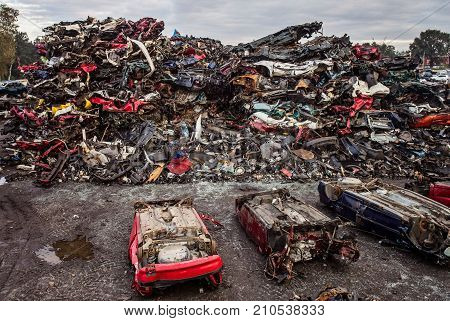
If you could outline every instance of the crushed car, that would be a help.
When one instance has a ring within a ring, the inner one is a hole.
[[[330,254],[335,254],[347,261],[356,261],[359,257],[359,252],[355,240],[347,236],[337,239],[336,234],[340,220],[332,219],[313,207],[290,195],[289,191],[285,189],[250,194],[237,198],[235,202],[237,217],[247,234],[258,247],[259,251],[268,256],[265,272],[269,277],[275,279],[279,282],[293,277],[293,263],[312,260],[316,258],[325,258]]]
[[[133,286],[141,295],[151,295],[154,289],[165,288],[174,284],[196,279],[206,279],[208,283],[215,287],[219,286],[222,281],[222,269],[223,263],[221,257],[217,254],[216,243],[209,233],[199,214],[192,205],[192,199],[187,198],[180,200],[169,200],[150,202],[139,202],[135,204],[135,215],[129,242],[128,254],[135,271],[133,282]]]
[[[4,95],[8,97],[12,97],[21,96],[26,94],[27,90],[28,81],[26,79],[24,80],[14,80],[4,81],[0,82],[0,96]]]
[[[321,202],[331,207],[339,217],[354,222],[358,227],[390,240],[396,244],[408,248],[417,250],[444,263],[450,258],[450,239],[449,235],[450,221],[450,210],[443,205],[417,193],[399,187],[384,183],[377,179],[365,183],[355,178],[344,178],[337,181],[326,182],[321,180],[318,187]]]

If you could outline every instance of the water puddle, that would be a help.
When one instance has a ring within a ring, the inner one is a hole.
[[[75,239],[71,241],[63,240],[57,241],[53,244],[56,254],[61,260],[66,261],[75,259],[80,258],[78,259],[88,260],[92,259],[94,255],[93,250],[93,245],[91,242],[87,241],[86,236],[82,236],[78,235]]]
[[[42,248],[35,252],[35,253],[39,258],[52,265],[60,264],[63,261],[67,261],[76,259],[89,260],[94,257],[93,248],[93,244],[87,240],[86,236],[79,235],[73,240],[60,240],[53,243],[52,246],[48,245]]]

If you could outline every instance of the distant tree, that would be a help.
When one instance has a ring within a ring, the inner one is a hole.
[[[450,37],[449,33],[442,32],[439,30],[434,30],[428,29],[428,30],[421,32],[419,38],[415,38],[413,42],[410,46],[411,53],[413,57],[422,57],[424,54],[430,61],[430,66],[433,67],[436,63],[439,56],[448,55],[449,51]]]
[[[386,43],[382,43],[384,44],[379,45],[379,49],[383,57],[387,57],[392,58],[396,56],[397,52],[396,53],[396,48],[392,45],[387,45]]]
[[[17,31],[18,27],[17,23],[17,19],[19,14],[19,11],[8,6],[4,4],[0,4],[0,31],[3,32],[10,34],[15,34]]]
[[[16,79],[21,77],[21,75],[17,68],[20,65],[30,64],[38,60],[39,57],[33,44],[29,40],[28,35],[24,32],[17,32],[15,39],[16,45],[16,58],[12,70],[12,78]]]
[[[18,10],[11,8],[4,4],[0,4],[0,79],[7,78],[10,74],[12,65],[14,62],[16,55],[16,50],[15,37],[17,33],[18,25],[17,27]]]
[[[367,46],[377,47],[383,57],[388,57],[392,58],[396,56],[396,48],[392,45],[388,45],[385,43],[380,44],[375,42],[370,43],[365,43],[362,45]]]

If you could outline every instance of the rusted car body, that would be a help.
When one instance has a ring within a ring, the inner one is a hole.
[[[411,124],[410,125],[411,128],[428,128],[432,126],[450,126],[450,113],[441,113],[443,114],[439,114],[427,115],[423,117],[415,119],[415,121]]]
[[[450,211],[447,207],[417,193],[391,185],[383,183],[377,179],[364,183],[357,179],[344,178],[339,181],[327,182],[321,181],[318,188],[321,201],[333,208],[338,216],[353,222],[359,227],[388,239],[399,245],[419,251],[437,258],[441,262],[447,262],[450,255],[450,240],[449,236],[450,220]]]
[[[141,295],[151,295],[153,288],[163,288],[176,283],[194,279],[205,279],[214,286],[218,286],[222,280],[221,270],[223,265],[221,257],[216,253],[216,243],[211,237],[198,212],[193,208],[191,199],[150,202],[140,202],[135,204],[135,216],[129,243],[129,257],[135,270],[133,285]]]
[[[252,74],[248,75],[245,75],[237,77],[232,80],[232,83],[237,86],[240,86],[244,88],[249,92],[257,91],[258,89],[259,83],[261,76],[256,74]]]
[[[336,254],[349,261],[358,260],[359,252],[353,239],[339,239],[335,237],[338,226],[339,220],[330,218],[311,206],[298,199],[292,197],[286,189],[279,190],[249,194],[236,199],[236,211],[238,219],[248,235],[258,247],[261,253],[268,255],[266,274],[281,281],[292,276],[293,264],[302,261],[307,261],[317,258],[324,258],[331,254]]]

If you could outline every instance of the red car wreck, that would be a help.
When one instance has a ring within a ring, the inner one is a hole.
[[[306,261],[318,258],[325,258],[330,254],[337,254],[347,261],[356,261],[359,257],[359,251],[354,240],[350,238],[337,240],[336,236],[339,220],[331,219],[313,207],[291,196],[286,189],[250,194],[236,199],[236,210],[239,221],[244,228],[247,234],[256,244],[262,253],[268,255],[268,259],[265,272],[270,277],[276,279],[280,282],[293,276],[293,264],[302,261]]]
[[[129,257],[135,269],[133,285],[141,295],[151,295],[153,288],[164,288],[173,284],[195,279],[205,279],[212,285],[216,287],[222,282],[222,271],[223,261],[216,251],[216,245],[199,215],[193,207],[191,198],[181,200],[174,200],[151,202],[139,202],[135,204],[135,215],[129,243]]]
[[[432,199],[449,207],[450,207],[450,182],[448,181],[445,181],[441,182],[437,182],[430,184],[429,189],[428,197]]]

